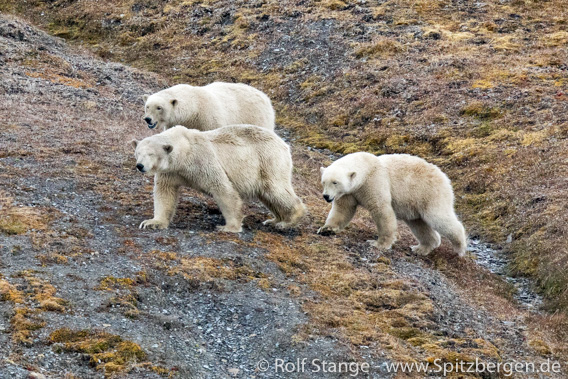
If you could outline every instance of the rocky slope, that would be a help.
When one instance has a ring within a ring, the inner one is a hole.
[[[275,102],[281,123],[310,145],[342,153],[364,150],[375,153],[400,152],[417,154],[441,165],[452,176],[458,196],[458,207],[471,233],[501,245],[511,254],[513,272],[533,276],[547,299],[549,309],[562,309],[568,305],[568,252],[565,245],[568,208],[566,198],[568,163],[566,157],[568,129],[568,36],[565,0],[530,1],[514,0],[479,2],[460,0],[314,0],[252,1],[214,0],[26,1],[3,0],[0,8],[29,18],[56,35],[88,45],[98,56],[160,73],[172,83],[183,82],[203,84],[216,80],[247,82],[264,89]]]
[[[123,377],[242,378],[291,377],[274,371],[274,360],[318,359],[336,362],[369,362],[372,371],[359,377],[389,378],[388,362],[473,361],[476,357],[484,361],[566,361],[566,321],[562,316],[528,311],[514,301],[509,284],[475,264],[474,257],[456,260],[446,243],[427,260],[414,256],[408,248],[413,242],[408,230],[401,228],[400,239],[391,253],[379,257],[364,241],[373,237],[374,227],[363,212],[343,235],[325,237],[314,234],[329,209],[320,198],[318,168],[331,158],[294,140],[295,184],[312,213],[296,232],[282,233],[261,224],[269,212],[256,202],[247,207],[244,232],[239,237],[214,231],[222,219],[212,199],[186,190],[171,228],[165,231],[138,230],[138,223],[152,214],[151,180],[136,172],[129,140],[152,134],[141,122],[141,95],[168,85],[163,77],[99,59],[82,49],[72,47],[20,20],[2,14],[0,18],[0,117],[3,121],[0,144],[0,377],[26,378],[31,372],[55,378]],[[346,377],[346,374],[305,373],[293,377]],[[491,374],[453,373],[462,377],[499,377]],[[272,365],[265,373],[256,366],[264,358]],[[288,140],[287,130],[278,130]]]

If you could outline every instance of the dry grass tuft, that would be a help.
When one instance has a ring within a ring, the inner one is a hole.
[[[33,229],[38,230],[44,230],[47,226],[49,219],[45,212],[35,208],[24,206],[18,206],[14,204],[14,200],[5,192],[0,192],[0,211],[3,215],[0,219],[0,232],[11,235],[19,234],[23,234]]]
[[[203,285],[212,285],[219,289],[223,288],[223,281],[235,281],[244,282],[255,281],[261,288],[266,289],[270,287],[270,282],[268,276],[262,272],[258,271],[241,261],[227,258],[221,259],[205,257],[185,257],[173,252],[164,252],[155,250],[151,252],[154,259],[153,267],[166,271],[170,276],[179,275],[196,287]]]
[[[45,326],[45,322],[38,316],[38,311],[25,307],[17,307],[13,316],[10,321],[12,328],[12,340],[17,343],[21,343],[27,345],[31,345],[33,337],[32,332],[42,328]]]
[[[0,300],[10,302],[16,304],[22,304],[24,301],[24,295],[21,291],[17,290],[15,286],[14,286],[4,279],[0,279]]]
[[[77,352],[89,355],[91,365],[104,372],[105,377],[109,377],[116,373],[124,372],[128,372],[145,361],[147,355],[138,344],[125,340],[119,336],[102,331],[80,330],[77,331],[66,328],[55,330],[49,335],[49,341],[55,345],[53,349],[57,352]]]
[[[0,279],[0,300],[11,303],[14,307],[14,314],[10,320],[12,339],[15,343],[21,343],[27,345],[33,344],[33,332],[44,327],[45,323],[41,317],[41,312],[48,311],[64,312],[66,310],[67,302],[60,298],[55,296],[56,290],[52,285],[45,281],[34,276],[32,271],[22,271],[15,276],[18,278],[23,278],[25,283],[18,288],[4,279]]]
[[[404,51],[404,46],[394,39],[389,39],[385,38],[374,42],[357,46],[355,50],[355,55],[357,58],[370,57],[380,57],[391,56]]]
[[[39,78],[47,80],[53,83],[64,84],[62,85],[70,86],[76,88],[88,88],[92,86],[79,79],[67,77],[55,72],[44,71],[42,72],[27,72],[26,75],[33,78]]]
[[[316,291],[322,298],[318,301],[305,301],[304,308],[315,322],[304,333],[297,336],[299,340],[306,339],[315,330],[332,330],[355,346],[372,345],[388,350],[390,355],[397,361],[416,361],[425,360],[434,355],[450,361],[459,356],[458,351],[464,356],[476,356],[485,359],[499,359],[498,349],[490,342],[482,339],[466,338],[460,341],[440,335],[436,330],[436,326],[432,321],[434,306],[431,299],[411,282],[399,278],[390,268],[390,260],[385,257],[380,258],[372,269],[356,268],[348,261],[340,241],[327,241],[315,244],[307,242],[303,236],[297,237],[292,241],[282,236],[257,231],[253,244],[270,247],[268,257],[276,262],[282,270]]]
[[[140,314],[138,307],[138,294],[135,286],[148,282],[148,277],[146,271],[139,271],[135,278],[118,278],[111,276],[107,276],[101,279],[99,285],[94,289],[104,291],[111,291],[116,293],[116,295],[110,298],[106,306],[113,308],[116,307],[120,309],[121,313],[130,318],[138,318]]]
[[[45,311],[51,311],[64,312],[66,309],[67,302],[59,297],[54,296],[57,291],[54,286],[42,279],[35,277],[31,271],[23,271],[18,274],[18,276],[24,278],[27,283],[30,292],[34,294],[33,299],[38,303],[40,308]]]

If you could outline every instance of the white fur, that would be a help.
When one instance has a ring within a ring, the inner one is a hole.
[[[198,87],[185,84],[177,85],[150,95],[144,95],[145,107],[144,119],[148,119],[149,128],[161,127],[165,130],[176,125],[182,125],[188,128],[204,131],[216,129],[223,126],[238,124],[249,124],[259,126],[270,130],[274,130],[275,118],[274,111],[270,99],[264,93],[248,85],[222,82],[215,82],[202,87]]]
[[[346,227],[354,215],[358,205],[368,209],[378,229],[378,240],[372,242],[373,246],[383,249],[390,249],[396,238],[397,218],[406,222],[420,243],[412,249],[422,255],[426,255],[440,245],[440,234],[451,241],[456,252],[462,257],[466,252],[466,234],[454,211],[454,196],[450,180],[438,167],[414,156],[403,154],[382,155],[378,157],[368,153],[359,152],[347,155],[326,168],[321,168],[323,192],[328,201],[333,201],[332,208],[324,225],[317,233],[329,230],[337,232]]]
[[[292,171],[292,162],[289,146],[273,132],[253,125],[233,125],[206,132],[202,132],[177,126],[138,142],[134,141],[137,164],[143,165],[142,172],[154,175],[154,218],[143,222],[139,227],[167,228],[175,212],[180,186],[187,186],[212,195],[219,206],[227,224],[219,230],[230,232],[240,232],[242,228],[242,198],[259,198],[274,215],[274,219],[268,220],[264,223],[274,223],[279,228],[294,226],[305,213],[305,208],[301,200],[296,196],[291,183]]]

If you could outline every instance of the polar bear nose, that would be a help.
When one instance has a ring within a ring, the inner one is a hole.
[[[139,162],[136,166],[136,167],[139,171],[143,172],[144,169],[144,165],[140,163]]]
[[[152,125],[152,119],[149,117],[145,117],[144,120],[146,123],[150,125],[151,123]]]
[[[324,194],[323,197],[326,201],[326,202],[330,203],[328,202],[332,202],[333,199],[330,199],[330,196],[326,194]]]

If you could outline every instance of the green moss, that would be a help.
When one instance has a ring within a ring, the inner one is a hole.
[[[480,102],[472,102],[465,107],[461,110],[461,114],[467,116],[476,118],[480,120],[490,120],[495,119],[501,116],[501,111],[499,108],[486,105]]]
[[[479,138],[481,138],[489,136],[493,133],[494,129],[490,123],[491,122],[484,121],[479,125],[474,127],[469,134],[474,137]]]
[[[56,344],[55,349],[56,352],[77,352],[89,355],[91,364],[98,370],[104,370],[106,374],[117,372],[126,372],[130,370],[132,364],[143,362],[146,358],[146,354],[139,345],[133,342],[124,340],[119,336],[102,331],[82,330],[73,330],[66,328],[55,330],[50,334],[49,339],[51,343]]]
[[[9,235],[13,235],[22,234],[26,232],[27,228],[25,224],[20,220],[16,218],[12,217],[4,217],[0,222],[0,232]]]
[[[401,328],[393,328],[389,330],[389,333],[394,336],[395,336],[404,340],[414,339],[415,343],[417,340],[415,339],[423,334],[419,329],[418,329],[410,327],[403,327]]]
[[[108,290],[120,288],[126,288],[128,289],[137,283],[135,280],[130,278],[118,278],[111,276],[106,277],[102,278],[99,285],[96,289],[99,290]]]

